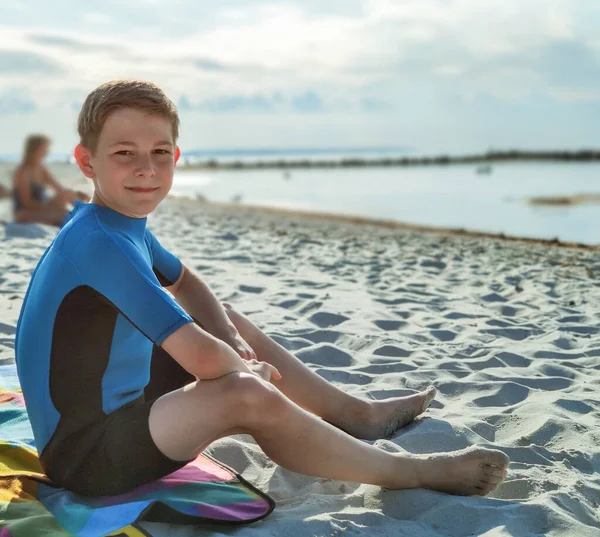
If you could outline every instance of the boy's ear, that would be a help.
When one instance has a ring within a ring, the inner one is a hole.
[[[176,165],[179,159],[181,154],[180,149],[177,145],[175,148],[175,154],[174,152],[175,159],[175,163]]]
[[[95,173],[92,166],[91,161],[91,152],[86,148],[79,143],[74,150],[74,156],[79,167],[83,174],[87,177],[91,179],[95,178]]]

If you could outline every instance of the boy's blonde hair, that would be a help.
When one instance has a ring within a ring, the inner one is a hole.
[[[161,116],[171,121],[172,127],[173,140],[176,144],[179,133],[179,116],[175,105],[158,86],[150,82],[140,81],[117,80],[106,83],[98,87],[89,94],[84,102],[78,118],[78,130],[81,145],[95,152],[100,134],[106,120],[111,113],[120,108],[133,108],[151,114]]]

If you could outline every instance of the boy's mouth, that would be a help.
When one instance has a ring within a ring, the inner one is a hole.
[[[126,189],[137,193],[149,193],[153,192],[159,188],[157,187],[126,187]]]

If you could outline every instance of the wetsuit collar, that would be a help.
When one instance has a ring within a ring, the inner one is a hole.
[[[134,218],[126,216],[108,207],[97,205],[90,202],[89,206],[95,209],[102,223],[116,229],[135,234],[141,233],[142,237],[146,230],[147,218]]]

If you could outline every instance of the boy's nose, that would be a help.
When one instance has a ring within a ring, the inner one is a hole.
[[[136,175],[141,176],[150,176],[154,175],[155,171],[151,158],[148,156],[140,155],[137,162]]]

